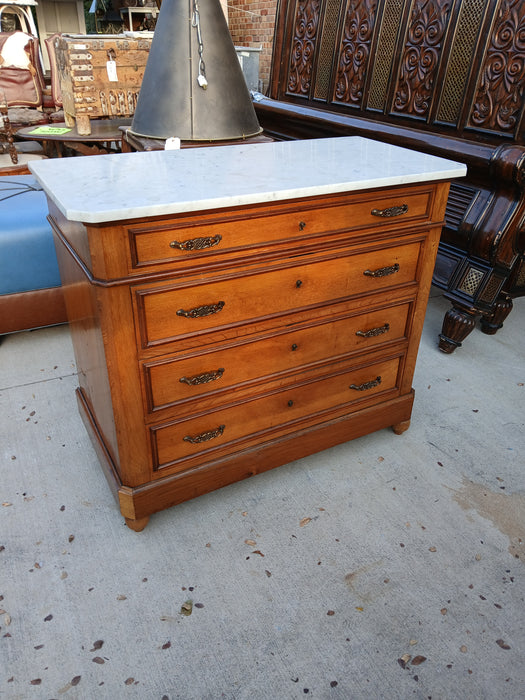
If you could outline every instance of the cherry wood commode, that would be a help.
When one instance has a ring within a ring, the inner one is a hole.
[[[78,369],[80,411],[128,526],[141,531],[152,513],[247,477],[390,425],[399,434],[409,427],[414,396],[412,381],[450,181],[465,171],[462,165],[361,139],[345,138],[100,156],[43,161],[34,171],[46,191]],[[89,192],[81,187],[86,180],[92,183]]]
[[[331,196],[183,216],[85,226],[69,222],[53,206],[51,211],[79,372],[78,400],[81,412],[129,527],[140,531],[152,513],[246,477],[390,425],[399,434],[409,427],[413,398],[412,379],[449,184],[441,183],[376,192]],[[371,211],[408,206],[408,212],[394,218],[374,218]]]

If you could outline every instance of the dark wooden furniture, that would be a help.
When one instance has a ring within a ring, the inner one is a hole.
[[[403,152],[360,139],[330,139],[324,143],[261,144],[214,149],[193,149],[167,153],[149,152],[87,158],[74,167],[70,159],[43,162],[34,170],[46,189],[78,369],[80,411],[128,526],[140,531],[152,513],[335,444],[390,426],[399,434],[408,428],[413,404],[412,380],[450,180],[464,170],[451,163],[429,169],[408,151],[408,163],[417,162],[411,178],[402,173],[388,185],[371,185],[385,180],[388,159],[397,167]],[[91,182],[90,199],[78,192],[77,185],[87,179]],[[303,178],[301,168],[307,162],[317,175]],[[114,202],[108,187],[111,181],[117,189]],[[341,175],[331,175],[338,163]],[[149,173],[146,188],[141,173]]]
[[[302,0],[281,3],[278,13],[269,99],[259,96],[255,111],[266,134],[284,139],[356,134],[455,159],[468,165],[468,178],[452,184],[433,280],[453,305],[445,317],[439,345],[444,352],[453,352],[472,330],[479,315],[482,331],[493,335],[512,309],[512,298],[525,294],[525,152],[524,143],[525,121],[525,4],[520,0]]]

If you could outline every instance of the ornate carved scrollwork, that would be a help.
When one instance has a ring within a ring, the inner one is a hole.
[[[417,0],[414,2],[401,64],[394,103],[394,111],[407,113],[414,116],[425,117],[430,109],[438,65],[445,33],[453,0]]]
[[[499,5],[497,16],[490,43],[485,55],[485,59],[470,118],[471,126],[510,133],[516,129],[522,112],[525,92],[525,5],[522,0],[502,0]]]
[[[348,5],[345,22],[343,39],[341,43],[335,89],[335,100],[357,106],[361,106],[363,97],[364,85],[368,67],[377,7],[377,0],[351,0]]]
[[[299,0],[297,9],[288,78],[287,91],[294,94],[307,96],[310,90],[315,48],[318,37],[319,23],[319,16],[321,4],[321,0]]]

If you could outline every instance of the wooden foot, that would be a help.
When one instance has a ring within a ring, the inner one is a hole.
[[[513,307],[513,302],[509,295],[503,293],[498,299],[492,313],[488,316],[481,318],[481,329],[483,333],[493,335],[502,327],[505,320],[510,313]]]
[[[75,127],[76,122],[74,117],[68,113],[69,112],[64,111],[64,120],[65,122],[67,127]]]
[[[443,322],[441,334],[439,336],[439,349],[443,352],[449,354],[453,353],[456,348],[461,346],[463,341],[475,327],[475,315],[453,306],[445,315]]]
[[[131,529],[136,532],[140,532],[145,528],[149,521],[149,516],[137,519],[125,518],[125,522],[127,526]]]
[[[86,115],[76,115],[76,125],[78,134],[83,135],[90,135],[91,133],[90,117]]]
[[[400,435],[405,432],[409,428],[411,420],[407,420],[396,424],[392,426],[392,430],[396,435]]]

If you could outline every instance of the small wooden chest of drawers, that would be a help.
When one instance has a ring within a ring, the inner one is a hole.
[[[52,194],[53,178],[47,179],[51,214],[79,371],[78,399],[82,414],[128,526],[140,531],[152,513],[254,474],[390,425],[399,434],[409,426],[413,400],[412,380],[447,195],[451,163],[439,161],[433,172],[401,184],[356,189],[344,185],[301,197],[301,191],[251,202],[225,199],[218,208],[200,204],[184,205],[183,210],[142,217],[126,203],[128,215],[102,214],[96,222],[83,221]],[[257,146],[271,151],[238,151],[256,162],[261,153],[276,157],[291,144],[293,155],[306,142]],[[196,167],[188,151],[175,164]],[[209,150],[233,157],[236,146]],[[126,156],[163,158],[152,153]],[[352,139],[335,139],[344,147]]]

